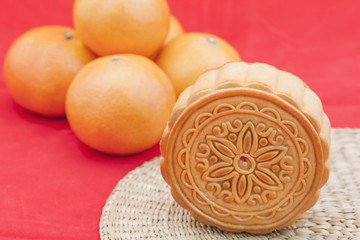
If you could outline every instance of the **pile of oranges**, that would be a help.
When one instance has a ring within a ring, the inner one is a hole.
[[[38,114],[51,117],[66,116],[72,129],[82,142],[102,152],[121,155],[141,152],[156,144],[160,139],[178,95],[205,71],[218,67],[230,61],[240,61],[239,55],[225,40],[213,35],[202,33],[184,33],[182,26],[171,14],[166,0],[133,0],[129,1],[95,0],[75,0],[73,11],[74,29],[60,26],[47,26],[35,28],[25,33],[16,40],[8,51],[4,65],[4,75],[6,84],[14,100],[23,107]]]

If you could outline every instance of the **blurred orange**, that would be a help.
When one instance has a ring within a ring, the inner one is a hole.
[[[224,40],[216,36],[204,33],[186,33],[181,35],[172,41],[162,50],[157,59],[156,62],[167,74],[170,78],[178,95],[204,72],[210,69],[219,67],[228,62],[241,60],[236,50]]]
[[[15,41],[9,50],[6,56],[4,66],[4,73],[5,81],[10,92],[16,102],[27,109],[42,115],[49,116],[61,116],[65,115],[65,96],[69,85],[78,71],[87,63],[96,58],[94,54],[84,46],[73,29],[59,26],[47,26],[33,29],[25,33]]]
[[[166,39],[163,45],[164,46],[165,46],[171,41],[180,35],[184,33],[183,27],[182,26],[178,20],[172,15],[171,14],[170,21],[170,26],[168,34]]]

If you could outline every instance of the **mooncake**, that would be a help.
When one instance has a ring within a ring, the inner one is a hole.
[[[259,63],[231,62],[217,69],[206,72],[180,95],[169,120],[161,141],[161,150],[162,154],[161,171],[163,177],[170,186],[172,195],[176,202],[189,211],[194,218],[203,223],[217,227],[222,230],[232,232],[246,232],[258,234],[268,233],[276,229],[287,227],[296,221],[303,212],[311,208],[318,200],[321,187],[327,182],[329,175],[330,122],[324,111],[319,97],[299,78],[287,72],[279,70],[269,65]]]

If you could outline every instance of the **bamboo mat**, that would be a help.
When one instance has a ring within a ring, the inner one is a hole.
[[[170,193],[170,189],[161,176],[159,166],[160,158],[156,158],[131,172],[120,181],[109,197],[103,210],[100,223],[100,235],[102,240],[125,239],[228,239],[294,239],[298,240],[307,239],[360,239],[360,129],[332,129],[331,164],[331,173],[328,183],[323,187],[319,201],[313,208],[303,214],[301,218],[292,226],[264,235],[257,235],[245,233],[234,234],[221,231],[214,227],[207,226],[193,219],[188,211],[180,207],[173,199]]]

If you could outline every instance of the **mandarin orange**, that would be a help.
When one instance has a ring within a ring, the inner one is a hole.
[[[158,142],[161,136],[176,100],[176,96],[169,78],[165,74],[153,61],[141,56],[130,54],[121,54],[100,58],[90,63],[81,70],[72,83],[67,94],[66,105],[66,111],[69,123],[76,135],[86,144],[102,152],[121,155],[137,153],[146,150]]]
[[[169,29],[168,34],[164,43],[161,49],[149,58],[155,60],[164,47],[170,43],[171,41],[179,36],[184,33],[183,27],[182,26],[178,20],[173,16],[171,16],[170,19],[170,25]]]
[[[219,67],[227,62],[240,61],[240,57],[235,49],[228,43],[219,37],[210,34],[200,33],[186,33],[181,35],[169,43],[161,52],[157,58],[156,62],[165,72],[171,80],[178,95],[204,72],[210,69]]]
[[[75,29],[77,30],[81,38],[90,49],[100,56],[123,53],[132,53],[147,56],[152,56],[160,49],[164,42],[168,32],[170,21],[170,14],[168,5],[166,0],[139,0],[123,1],[104,0],[100,1],[96,0],[76,0],[74,6],[73,12]]]
[[[180,35],[184,33],[184,30],[182,26],[178,20],[178,19],[171,15],[170,20],[170,25],[169,29],[168,34],[164,43],[163,46],[165,46],[171,41]]]
[[[14,100],[20,105],[29,110],[45,116],[61,116],[65,115],[65,96],[69,85],[78,71],[87,63],[96,58],[92,52],[84,46],[73,29],[59,26],[47,26],[35,28],[25,33],[15,41],[9,50],[6,56],[4,66],[4,75],[6,84]]]

